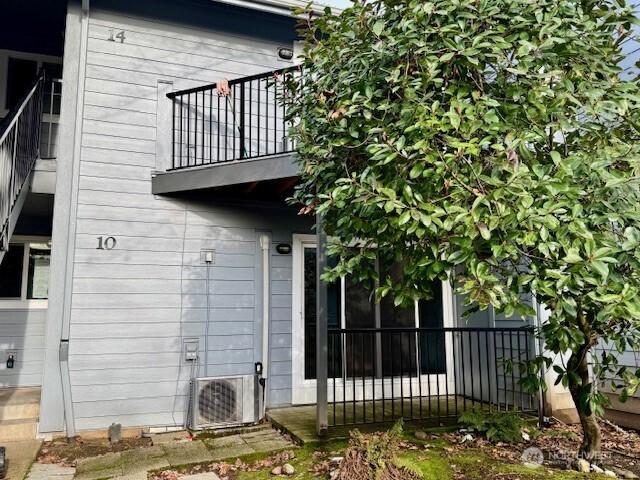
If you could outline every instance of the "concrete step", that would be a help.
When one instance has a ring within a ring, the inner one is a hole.
[[[13,404],[0,407],[0,421],[19,420],[38,418],[39,414],[39,403],[32,404]]]
[[[38,418],[39,414],[40,396],[40,388],[7,388],[5,389],[0,389],[0,421],[21,420]]]
[[[37,427],[38,418],[32,418],[30,419],[8,420],[0,421],[0,443],[5,442],[36,439]]]

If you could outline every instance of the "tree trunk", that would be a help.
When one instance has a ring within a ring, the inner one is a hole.
[[[591,386],[591,382],[587,357],[587,353],[589,349],[589,345],[585,345],[577,351],[571,354],[568,364],[568,369],[575,372],[581,379],[580,385],[570,380],[569,389],[578,413],[583,432],[583,440],[579,452],[579,457],[589,460],[595,459],[600,455],[601,449],[601,434],[599,425],[595,414],[589,410],[582,398],[589,393]]]

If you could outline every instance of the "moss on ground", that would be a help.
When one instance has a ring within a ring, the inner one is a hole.
[[[337,440],[319,444],[307,444],[300,448],[293,450],[295,453],[295,458],[288,462],[295,468],[296,474],[286,478],[298,480],[318,480],[319,477],[312,472],[312,468],[318,459],[314,453],[319,452],[323,453],[331,457],[333,451],[337,455],[345,449],[347,444],[346,440]],[[267,468],[256,472],[239,472],[237,476],[237,480],[262,480],[278,478],[271,475],[271,468]],[[245,462],[250,463],[261,459],[254,455],[240,458]]]
[[[409,434],[405,434],[405,439],[423,448],[416,450],[402,450],[398,456],[397,464],[408,468],[420,474],[426,480],[451,480],[456,479],[485,480],[495,478],[506,480],[597,480],[607,478],[601,475],[583,474],[576,472],[552,469],[546,467],[534,468],[495,459],[479,449],[452,450],[449,442],[442,438],[433,438],[426,441],[418,441]],[[296,457],[289,462],[297,472],[289,478],[300,480],[316,480],[323,477],[314,475],[312,468],[318,461],[318,457],[313,454],[317,451],[324,452],[329,456],[341,454],[346,446],[346,440],[321,444],[307,445],[295,450]],[[236,480],[264,480],[276,478],[270,474],[271,467],[257,472],[240,472]],[[259,460],[256,456],[252,456],[251,461]],[[428,450],[423,447],[428,444]]]

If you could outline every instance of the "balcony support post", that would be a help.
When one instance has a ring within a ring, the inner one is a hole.
[[[316,343],[317,389],[316,422],[317,434],[325,437],[328,427],[328,345],[328,286],[321,278],[327,266],[327,253],[326,249],[327,239],[321,215],[317,213],[316,218],[317,250],[316,281],[316,329]]]

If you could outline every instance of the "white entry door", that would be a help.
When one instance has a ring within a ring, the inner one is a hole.
[[[419,392],[426,397],[428,392],[455,392],[451,337],[439,332],[429,336],[406,333],[391,335],[363,335],[340,340],[336,336],[330,337],[328,366],[329,374],[329,402],[335,401],[389,398],[392,391]],[[414,309],[398,309],[389,298],[376,305],[369,291],[345,277],[328,286],[328,329],[345,328],[361,329],[405,327],[453,327],[453,304],[451,287],[445,282],[434,284],[434,300],[416,302]],[[293,249],[292,400],[292,404],[314,404],[316,400],[316,237],[311,235],[294,235]],[[403,378],[397,375],[399,365],[404,364],[408,374]],[[384,376],[385,382],[375,381]]]

